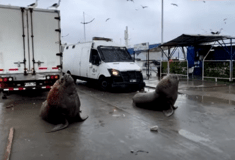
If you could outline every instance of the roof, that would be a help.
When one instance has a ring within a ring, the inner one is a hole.
[[[231,39],[235,39],[235,37],[228,36],[222,35],[199,35],[201,34],[196,35],[182,34],[182,35],[172,40],[162,44],[161,46],[185,46],[198,45],[200,44],[213,42],[221,40]]]

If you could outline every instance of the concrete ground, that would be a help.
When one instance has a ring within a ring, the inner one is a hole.
[[[48,92],[22,92],[11,94],[7,100],[0,100],[0,157],[4,156],[7,143],[8,134],[11,127],[15,128],[11,157],[12,160],[17,159],[56,159],[107,160],[113,159],[118,160],[143,159],[150,160],[161,159],[194,160],[201,159],[214,160],[235,159],[235,154],[234,150],[235,146],[235,111],[234,107],[235,95],[235,86],[213,83],[197,81],[185,81],[180,81],[178,98],[175,105],[179,107],[171,117],[165,117],[162,112],[146,110],[138,108],[132,106],[132,98],[136,92],[122,93],[104,92],[86,85],[86,83],[77,83],[77,89],[82,105],[81,109],[84,115],[89,115],[89,117],[85,122],[71,124],[67,129],[52,133],[44,133],[54,127],[53,125],[41,120],[38,115],[41,104],[46,98]],[[155,77],[145,82],[147,83],[146,91],[152,91],[159,81]],[[150,131],[150,127],[155,126],[156,124],[159,128],[159,132],[154,132]]]

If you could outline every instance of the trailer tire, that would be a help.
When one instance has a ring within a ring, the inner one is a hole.
[[[7,93],[3,92],[2,93],[2,99],[7,99]]]
[[[110,80],[109,82],[108,78],[106,78],[102,76],[102,77],[99,78],[99,85],[101,90],[106,91],[110,89]]]

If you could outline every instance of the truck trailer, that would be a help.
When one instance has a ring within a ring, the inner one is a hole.
[[[29,90],[41,90],[50,89],[56,80],[59,79],[62,74],[62,61],[61,44],[60,35],[61,31],[60,26],[60,11],[56,10],[40,9],[36,9],[21,7],[0,5],[0,89],[3,93],[1,98],[6,98],[6,93],[10,91]]]
[[[102,90],[108,90],[114,88],[131,88],[135,90],[142,90],[145,85],[142,74],[141,69],[135,62],[127,50],[125,46],[121,46],[113,42],[112,39],[99,37],[93,37],[92,41],[88,42],[67,45],[64,49],[63,56],[63,73],[69,72],[75,80],[78,79],[84,80],[90,82],[94,82],[98,84]]]

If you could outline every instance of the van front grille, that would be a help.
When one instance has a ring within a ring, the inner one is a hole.
[[[125,72],[121,72],[121,76],[124,82],[130,82],[130,80],[136,80],[136,82],[142,82],[143,81],[143,77],[141,73],[142,72],[136,71],[129,71]]]

